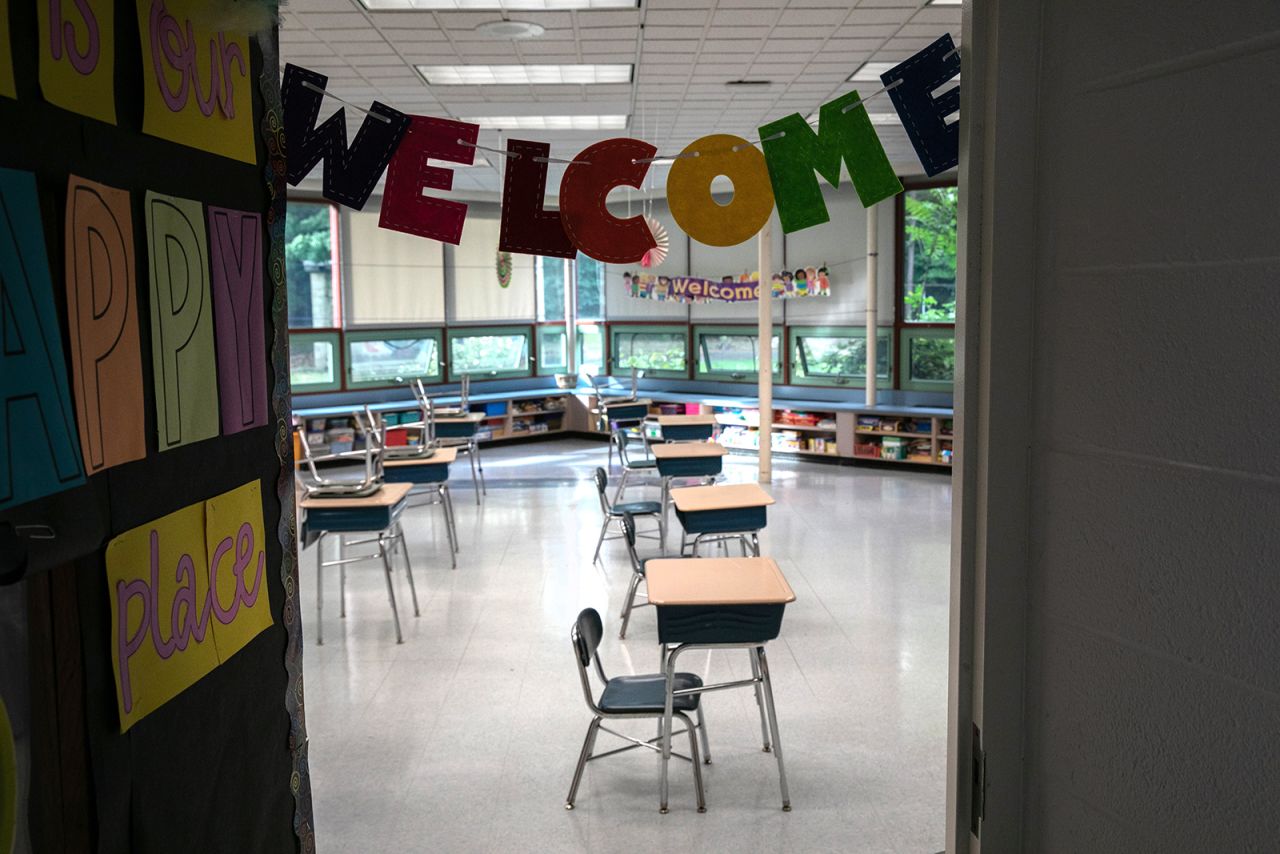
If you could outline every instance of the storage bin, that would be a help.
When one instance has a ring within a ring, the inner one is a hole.
[[[889,436],[883,439],[880,450],[882,459],[895,460],[904,460],[906,455],[906,450],[907,444],[905,438]]]
[[[494,416],[505,415],[508,410],[508,405],[506,401],[501,401],[497,402],[483,403],[483,412],[489,416]]]

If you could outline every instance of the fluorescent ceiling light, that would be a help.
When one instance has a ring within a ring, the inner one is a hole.
[[[930,0],[928,5],[951,6],[957,6],[962,5],[962,0]]]
[[[886,62],[870,61],[864,63],[848,78],[848,82],[864,82],[871,81],[881,83],[881,75],[895,67],[899,62]]]
[[[485,129],[518,130],[581,130],[586,131],[622,129],[626,127],[628,117],[623,115],[526,115],[524,116],[488,116],[459,118],[459,121],[476,124]]]
[[[590,9],[633,9],[639,6],[638,0],[360,0],[365,9],[376,11],[393,10],[457,10],[470,11],[493,10],[526,11],[544,11]]]
[[[631,83],[633,68],[632,64],[528,64],[524,65],[421,65],[415,66],[430,86],[464,85],[579,84],[614,83]]]

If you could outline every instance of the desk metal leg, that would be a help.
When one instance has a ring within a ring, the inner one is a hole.
[[[406,567],[406,573],[410,588],[415,617],[420,616],[419,604],[416,594],[416,588],[413,576],[410,558],[405,537],[401,523],[397,521],[395,529],[395,535],[404,556]]]
[[[481,494],[479,482],[477,474],[477,461],[474,447],[469,443],[467,450],[471,471],[471,477],[475,494],[475,501],[478,506],[481,502]]]
[[[317,645],[323,645],[323,571],[324,567],[323,552],[323,545],[326,535],[322,532],[316,542],[317,578],[317,596],[316,605],[317,617],[316,621],[317,629]]]
[[[402,644],[403,641],[396,602],[392,577],[392,567],[389,553],[387,549],[384,536],[379,535],[379,553],[383,563],[389,599],[393,613],[393,617],[397,640],[397,644]]]
[[[663,670],[665,678],[664,705],[664,712],[662,720],[662,740],[660,786],[660,814],[668,814],[668,790],[669,782],[668,775],[671,746],[673,707],[674,671],[676,651],[666,654],[664,648],[664,656],[665,660]]]
[[[768,716],[773,739],[774,751],[778,766],[783,811],[790,812],[791,807],[777,720],[767,659],[764,647],[760,646],[755,649],[755,656],[758,660],[763,683],[765,700],[767,705]]]
[[[442,484],[439,488],[440,502],[443,518],[446,528],[447,540],[449,547],[452,568],[457,569],[456,555],[457,551],[456,531],[454,527],[452,506],[448,486]]]
[[[487,486],[483,466],[483,461],[479,449],[479,440],[473,437],[471,441],[474,455],[480,478],[480,486],[482,494],[487,496]]]
[[[755,649],[751,649],[749,654],[754,683],[755,696],[759,712],[762,736],[763,752],[771,752],[771,746],[769,725],[762,684],[763,680]]]

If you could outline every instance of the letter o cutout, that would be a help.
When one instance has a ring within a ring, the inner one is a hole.
[[[670,210],[677,224],[696,241],[713,246],[730,246],[742,243],[754,236],[764,225],[774,209],[774,196],[764,155],[746,140],[734,135],[712,134],[693,141],[682,153],[698,151],[700,156],[678,158],[672,166],[667,179],[667,196]],[[711,197],[712,180],[723,174],[732,181],[734,193],[731,203],[722,206]]]

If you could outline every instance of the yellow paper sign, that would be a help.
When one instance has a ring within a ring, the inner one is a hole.
[[[17,99],[16,85],[13,68],[10,35],[8,0],[0,0],[0,96]]]
[[[122,733],[183,691],[229,658],[273,622],[267,589],[260,488],[256,481],[204,502],[199,502],[120,535],[107,544],[106,560],[112,635],[112,660]]]
[[[55,105],[112,124],[116,123],[114,92],[114,2],[110,0],[36,0],[39,28],[39,77],[44,99]]]
[[[220,661],[225,661],[273,623],[267,590],[262,505],[259,482],[253,481],[236,489],[210,499],[205,504],[207,549],[210,579],[216,594],[211,607],[215,617],[214,634]]]
[[[248,33],[222,17],[239,4],[211,3],[201,0],[136,0],[141,43],[144,87],[144,133],[249,163],[256,163],[249,39]]]

